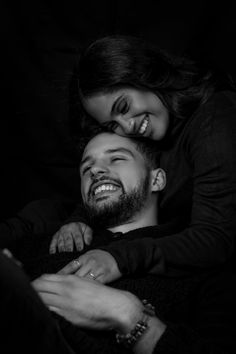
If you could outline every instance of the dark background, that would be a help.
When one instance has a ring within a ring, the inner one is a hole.
[[[164,49],[176,54],[183,54],[203,63],[229,72],[236,80],[236,26],[234,2],[193,1],[146,0],[140,1],[118,0],[51,1],[33,0],[1,3],[0,23],[1,43],[1,106],[0,155],[1,167],[0,202],[2,219],[12,216],[16,211],[32,200],[43,198],[71,198],[75,199],[79,197],[79,181],[77,171],[78,160],[70,135],[69,127],[70,117],[70,84],[78,54],[85,43],[103,35],[117,33],[137,35],[154,42]]]

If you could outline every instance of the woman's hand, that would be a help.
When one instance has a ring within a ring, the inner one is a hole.
[[[75,249],[80,251],[84,248],[85,244],[90,245],[92,238],[93,232],[91,228],[87,225],[81,222],[72,222],[64,225],[53,235],[52,240],[50,244],[49,251],[52,254],[57,252],[71,252]]]
[[[104,283],[109,283],[120,278],[122,275],[119,269],[116,261],[112,255],[108,252],[98,249],[94,249],[96,250],[91,250],[82,255],[75,260],[69,263],[57,273],[62,274],[74,274],[81,277],[85,277],[95,279],[100,282],[106,284]]]

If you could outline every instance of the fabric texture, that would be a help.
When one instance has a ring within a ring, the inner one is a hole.
[[[236,232],[236,136],[236,96],[234,92],[223,91],[217,93],[187,120],[175,120],[173,128],[170,134],[157,148],[162,148],[161,161],[161,167],[166,171],[167,179],[167,184],[164,190],[160,192],[159,205],[159,224],[176,224],[176,229],[165,237],[159,238],[157,228],[153,227],[152,231],[148,230],[150,238],[131,242],[124,241],[120,243],[110,245],[105,249],[114,256],[119,264],[121,256],[123,266],[122,270],[126,273],[133,271],[132,266],[127,262],[135,257],[133,250],[141,250],[136,252],[136,264],[144,264],[147,255],[153,266],[160,257],[160,252],[166,267],[157,268],[157,274],[164,272],[175,275],[196,268],[204,269],[220,265],[232,259],[234,248],[234,240]],[[83,220],[80,207],[79,211],[74,213],[66,222]],[[148,261],[146,266],[151,267]]]
[[[167,329],[157,344],[155,353],[195,354],[224,353],[234,353],[236,348],[235,338],[236,328],[234,321],[236,310],[235,295],[236,297],[235,277],[229,273],[220,273],[215,271],[192,275],[185,275],[181,277],[168,277],[141,273],[124,277],[108,285],[121,289],[130,291],[142,299],[146,299],[156,307],[156,315],[167,324]],[[115,336],[113,332],[100,332],[80,329],[59,316],[51,314],[59,325],[63,337],[76,353],[126,353],[130,352],[115,342]],[[52,273],[57,271],[71,260],[75,259],[80,254],[76,252],[68,252],[52,255],[46,255],[47,246],[50,236],[42,236],[41,240],[36,238],[38,244],[28,238],[26,243],[22,242],[21,254],[21,262],[25,260],[24,269],[31,280],[43,273]],[[106,244],[119,242],[110,231],[101,230],[94,238],[94,244],[87,248],[99,247],[99,243]],[[136,234],[137,239],[141,234],[143,229],[138,229]],[[134,229],[131,237],[136,237]],[[121,237],[129,237],[124,233]],[[34,257],[38,254],[38,258]]]

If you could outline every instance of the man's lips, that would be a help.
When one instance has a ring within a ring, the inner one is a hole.
[[[118,189],[122,187],[121,186],[119,183],[115,182],[112,180],[102,180],[97,182],[96,182],[91,185],[89,195],[91,196],[100,195],[101,193],[108,192],[114,192]]]

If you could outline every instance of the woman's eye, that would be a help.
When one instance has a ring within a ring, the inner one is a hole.
[[[127,113],[129,109],[129,106],[126,100],[122,100],[119,104],[117,108],[117,113],[119,113],[123,115]]]

